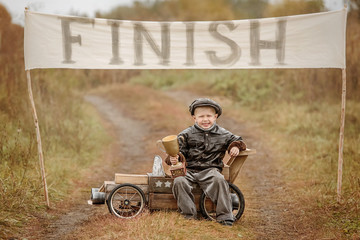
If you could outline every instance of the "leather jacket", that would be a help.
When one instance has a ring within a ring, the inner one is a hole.
[[[180,161],[184,158],[186,159],[187,169],[191,170],[200,171],[212,167],[218,168],[221,171],[224,165],[222,160],[227,150],[230,150],[234,146],[238,147],[242,151],[246,149],[246,145],[242,142],[242,138],[233,134],[227,130],[215,124],[209,129],[205,130],[196,125],[194,125],[184,130],[178,135],[180,151]],[[169,158],[165,161],[169,164]]]

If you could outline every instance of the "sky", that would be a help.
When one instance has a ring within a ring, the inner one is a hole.
[[[30,10],[44,13],[55,14],[68,15],[71,13],[76,13],[81,14],[85,13],[89,17],[94,17],[96,11],[104,12],[108,12],[114,7],[121,5],[132,5],[134,0],[0,0],[0,3],[4,5],[10,13],[12,17],[12,22],[17,24],[24,25],[24,11],[25,7],[29,7]],[[343,6],[343,0],[325,0],[325,5],[328,9],[333,10],[341,9]],[[151,1],[152,0],[139,0],[143,2]],[[269,0],[272,1],[279,1],[277,0]]]

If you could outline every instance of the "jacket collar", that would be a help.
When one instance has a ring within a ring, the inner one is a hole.
[[[216,133],[214,134],[218,133],[218,124],[217,126],[216,122],[208,129],[204,129],[202,128],[197,124],[195,122],[193,130],[194,129],[195,131],[193,132],[205,132]]]

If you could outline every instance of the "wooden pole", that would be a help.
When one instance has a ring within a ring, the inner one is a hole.
[[[339,144],[338,165],[338,172],[337,191],[337,202],[340,203],[341,199],[342,179],[343,156],[344,136],[345,116],[346,95],[346,68],[345,68],[343,69],[342,70],[342,94],[341,115],[340,133],[339,140]]]
[[[37,138],[37,142],[39,159],[41,173],[44,190],[45,200],[48,207],[50,207],[50,203],[49,201],[47,185],[46,180],[45,169],[43,155],[41,140],[41,138],[38,121],[35,105],[32,92],[31,81],[30,70],[26,70],[27,79],[28,91],[29,96],[32,109],[32,112],[34,120],[36,133]]]

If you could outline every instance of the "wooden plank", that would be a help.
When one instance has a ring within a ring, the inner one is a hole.
[[[136,185],[144,185],[148,184],[148,175],[129,174],[127,174],[115,173],[115,183],[117,184],[130,183]]]
[[[34,120],[36,134],[38,153],[40,166],[40,170],[44,189],[44,194],[46,203],[49,208],[50,206],[50,202],[48,194],[48,189],[46,179],[45,167],[43,153],[41,138],[38,119],[36,110],[35,101],[34,103],[32,88],[31,83],[31,79],[30,70],[26,70],[27,82],[29,98],[30,100],[33,118]]]
[[[229,181],[230,177],[230,167],[228,165],[224,165],[224,167],[221,173],[222,173],[225,179],[225,180]]]
[[[343,156],[344,140],[344,136],[345,116],[346,96],[346,68],[342,69],[342,96],[341,111],[341,115],[339,141],[338,162],[338,169],[337,190],[337,202],[340,203],[341,199],[342,182],[343,166]]]
[[[149,180],[149,192],[152,193],[165,193],[172,194],[173,183],[174,179],[173,178],[157,177],[150,177]],[[193,189],[192,192],[195,194],[200,194],[203,192],[202,191],[199,185],[195,183],[195,184],[192,185]]]
[[[153,193],[149,193],[149,201],[148,203],[149,209],[155,210],[160,209],[167,209],[176,210],[177,208],[177,203],[173,195],[171,194],[165,194]]]
[[[176,200],[175,199],[173,195],[174,194],[167,194],[153,193],[149,193],[149,200],[148,205],[149,209],[154,210],[167,209],[172,210],[176,210],[178,209]],[[194,194],[196,208],[199,210],[199,203],[201,195],[199,194]],[[211,201],[206,203],[208,204],[212,204]]]
[[[104,184],[105,191],[103,192],[109,193],[116,187],[120,185],[121,184],[117,184],[113,181],[105,181]],[[147,194],[149,190],[149,186],[147,185],[135,185],[138,187],[145,193],[143,194]]]
[[[238,156],[234,158],[229,156],[230,155],[226,155],[226,156],[223,161],[224,163],[225,164],[231,166],[233,161],[238,157],[252,155],[256,154],[256,149],[246,149],[245,151],[241,151]]]
[[[257,153],[255,149],[246,149],[245,151],[241,151],[237,157],[231,157],[228,155],[223,159],[224,165],[223,171],[222,173],[227,181],[233,183],[238,175],[246,159],[249,155],[253,155]]]
[[[245,151],[241,151],[238,156],[252,155],[256,154],[256,149],[251,149],[247,148]]]
[[[234,182],[239,173],[241,168],[245,161],[248,156],[246,155],[244,156],[237,156],[232,163],[229,169],[230,169],[230,176],[229,180],[232,184]]]
[[[105,192],[105,184],[104,184],[99,188],[99,192]]]
[[[149,180],[149,192],[154,193],[154,192],[163,193],[167,193],[172,194],[172,190],[174,178],[156,177],[150,177]]]

